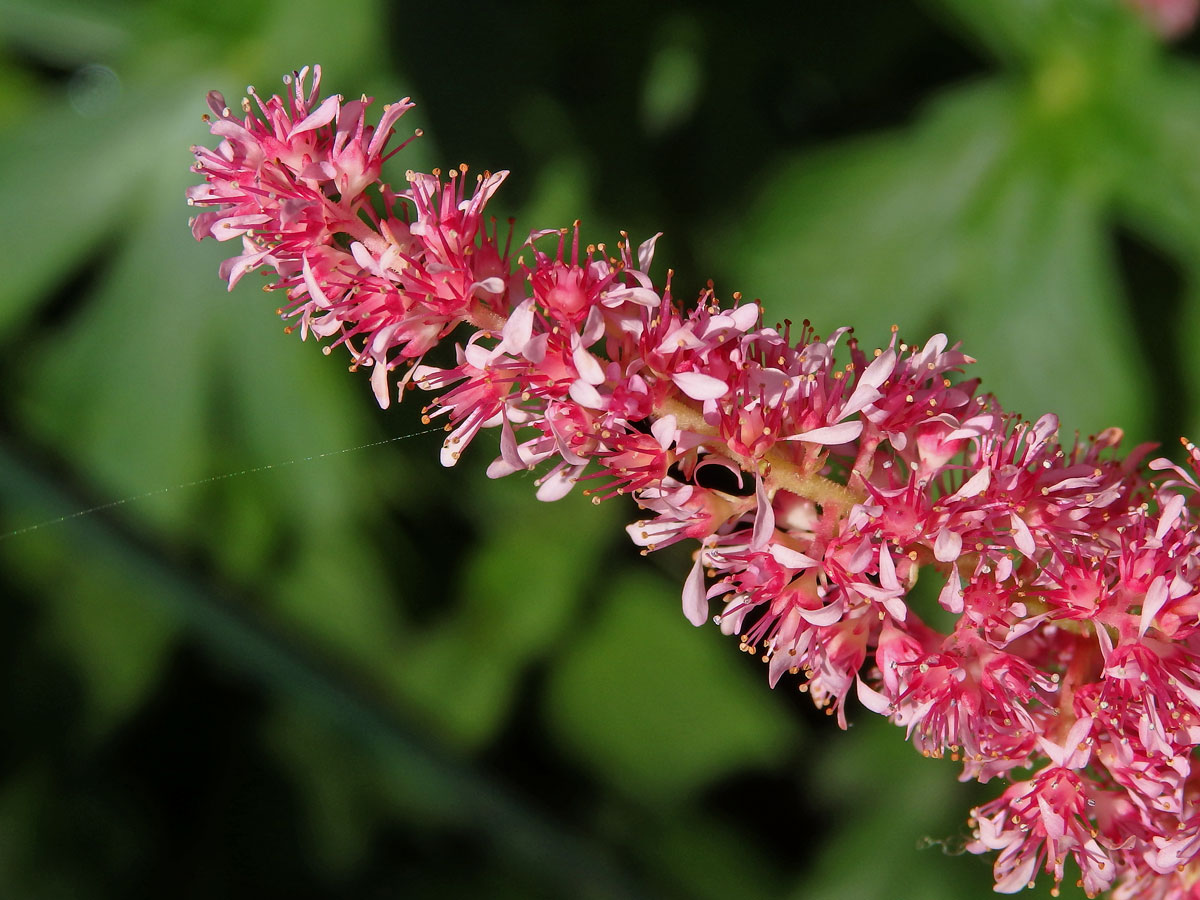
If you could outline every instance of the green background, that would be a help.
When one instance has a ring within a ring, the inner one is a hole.
[[[420,102],[401,124],[427,132],[384,173],[467,163],[514,173],[491,207],[523,231],[583,221],[584,240],[614,244],[622,227],[639,240],[662,229],[655,278],[674,268],[676,295],[690,297],[712,277],[720,294],[761,297],[770,320],[810,318],[820,333],[851,323],[866,344],[885,342],[892,322],[916,342],[941,329],[977,357],[985,388],[1028,417],[1059,412],[1066,434],[1122,425],[1132,443],[1196,433],[1200,250],[1200,40],[1164,46],[1117,0],[976,0],[755,4],[453,5],[314,0],[116,3],[0,0],[0,530],[0,895],[37,898],[215,897],[955,898],[991,896],[990,861],[962,854],[967,810],[1002,788],[957,784],[955,764],[920,758],[896,729],[857,707],[844,734],[787,681],[769,691],[763,667],[712,628],[691,629],[678,609],[688,550],[641,558],[623,535],[631,503],[535,502],[531,478],[485,479],[495,440],[485,435],[453,471],[437,466],[438,434],[420,434],[419,399],[381,413],[364,378],[282,332],[271,301],[248,282],[227,294],[215,267],[234,247],[193,243],[186,227],[191,144],[212,141],[201,121],[206,90],[275,92],[282,72],[320,61],[328,91]],[[129,496],[136,499],[79,518],[70,514]]]

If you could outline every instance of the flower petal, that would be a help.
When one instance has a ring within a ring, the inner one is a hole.
[[[672,375],[672,380],[681,391],[690,398],[701,401],[716,399],[725,395],[729,389],[725,382],[715,377],[697,372],[682,372]]]

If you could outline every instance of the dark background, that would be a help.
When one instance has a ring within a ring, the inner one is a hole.
[[[865,343],[885,342],[892,322],[917,342],[942,329],[978,358],[985,388],[1028,417],[1059,412],[1066,434],[1123,425],[1132,443],[1196,434],[1200,248],[1200,41],[1162,42],[1118,0],[944,0],[776,5],[611,3],[584,12],[545,2],[517,6],[291,2],[2,2],[0,6],[0,385],[0,895],[31,898],[228,897],[962,898],[991,896],[990,860],[962,854],[968,810],[1003,788],[957,784],[954,763],[920,758],[897,730],[860,708],[844,734],[787,681],[769,691],[762,666],[713,629],[691,629],[678,610],[687,549],[641,558],[623,535],[631,504],[536,503],[530,478],[487,481],[488,436],[452,471],[437,466],[438,434],[420,434],[419,400],[381,413],[363,377],[282,333],[271,302],[249,282],[226,294],[215,265],[235,248],[193,243],[186,229],[189,144],[212,141],[200,119],[207,89],[276,91],[284,71],[320,61],[327,91],[419,100],[401,124],[427,132],[384,175],[437,165],[513,170],[492,208],[525,231],[582,221],[587,242],[664,233],[654,271],[687,297],[714,278],[719,295],[761,296],[769,318],[811,319],[821,333],[852,323]]]

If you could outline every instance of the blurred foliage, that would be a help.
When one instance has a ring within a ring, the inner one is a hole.
[[[4,734],[0,756],[0,895],[39,898],[161,896],[961,898],[991,896],[988,862],[961,854],[967,809],[993,791],[955,783],[952,763],[921,759],[896,730],[859,709],[843,734],[788,683],[769,692],[762,668],[712,629],[690,630],[677,610],[686,552],[639,558],[620,529],[634,512],[621,502],[536,504],[528,477],[488,482],[484,441],[454,471],[443,471],[413,406],[380,413],[363,379],[282,334],[269,304],[247,284],[227,295],[214,273],[227,247],[193,244],[185,226],[190,144],[210,139],[200,120],[206,90],[239,91],[314,60],[325,67],[328,90],[421,101],[407,119],[427,132],[390,171],[458,163],[514,170],[496,208],[519,217],[518,231],[582,220],[589,241],[666,231],[658,255],[683,296],[705,284],[762,297],[769,317],[854,325],[865,342],[883,342],[893,321],[913,340],[943,329],[976,357],[987,389],[1030,418],[1051,410],[1084,434],[1118,423],[1136,441],[1196,433],[1197,355],[1186,351],[1200,327],[1200,80],[1195,41],[1165,48],[1116,0],[949,0],[772,6],[609,4],[602,18],[545,1],[507,11],[473,0],[432,21],[427,7],[360,0],[205,0],[0,0],[0,240],[8,249],[0,293],[0,342],[6,401],[0,408],[0,500]]]

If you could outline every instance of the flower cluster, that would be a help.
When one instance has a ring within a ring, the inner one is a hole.
[[[1159,459],[1144,465],[1150,446],[1119,457],[1117,428],[1069,448],[1060,444],[1053,415],[1029,422],[1007,412],[961,373],[973,361],[940,334],[917,346],[892,333],[885,345],[867,350],[844,328],[822,339],[807,325],[766,327],[757,303],[720,304],[710,286],[695,303],[681,303],[648,276],[656,240],[581,247],[577,228],[532,233],[515,261],[483,213],[505,173],[479,175],[468,192],[465,166],[443,176],[409,172],[403,192],[378,183],[386,142],[407,101],[386,107],[377,127],[365,124],[366,100],[318,99],[316,71],[296,73],[289,98],[246,101],[239,119],[213,94],[217,150],[196,148],[195,235],[242,239],[242,252],[221,270],[231,286],[250,269],[266,269],[303,333],[348,346],[354,365],[369,366],[379,403],[414,387],[435,393],[425,419],[446,422],[442,462],[451,466],[483,428],[499,429],[499,454],[488,470],[492,477],[537,468],[538,498],[554,501],[583,480],[593,501],[629,493],[646,515],[627,529],[645,553],[686,539],[698,546],[683,589],[683,612],[694,625],[711,619],[766,665],[772,685],[789,672],[844,727],[849,697],[902,726],[921,753],[961,761],[964,779],[1008,781],[1000,797],[972,812],[972,853],[995,851],[996,890],[1017,892],[1045,868],[1060,883],[1070,858],[1086,893],[1165,900],[1200,896],[1200,783],[1190,764],[1200,737],[1200,568],[1195,502],[1200,455],[1190,444],[1187,469]],[[424,354],[463,322],[474,328],[448,368],[424,364]]]

